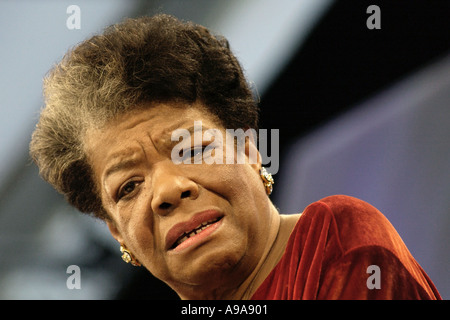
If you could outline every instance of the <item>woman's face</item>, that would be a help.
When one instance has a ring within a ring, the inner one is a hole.
[[[203,294],[218,294],[237,287],[250,273],[259,261],[267,243],[272,211],[259,175],[260,163],[231,164],[215,162],[211,164],[204,163],[178,164],[172,161],[172,151],[176,145],[191,149],[193,156],[210,144],[211,140],[194,141],[194,121],[202,121],[203,132],[208,129],[218,129],[226,137],[225,129],[200,105],[178,107],[168,104],[158,104],[147,109],[124,115],[101,130],[91,130],[85,140],[86,150],[100,191],[103,205],[111,218],[107,223],[115,239],[126,246],[141,263],[154,275],[167,283],[182,297],[191,297]],[[177,129],[189,129],[193,138],[171,141],[172,132]],[[246,160],[250,150],[257,150],[251,139],[245,141]],[[226,158],[225,146],[222,157]]]

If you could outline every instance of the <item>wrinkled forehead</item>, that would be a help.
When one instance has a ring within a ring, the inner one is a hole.
[[[116,154],[118,150],[126,150],[130,148],[133,140],[136,141],[142,138],[148,139],[156,146],[172,145],[172,135],[176,130],[185,129],[192,133],[198,130],[203,130],[211,128],[223,129],[217,118],[209,113],[205,108],[196,105],[184,107],[162,104],[146,109],[135,110],[128,112],[116,117],[108,122],[100,128],[92,128],[87,131],[84,139],[85,151],[90,159],[99,155],[105,160],[113,150]]]
[[[132,128],[141,122],[149,120],[156,119],[155,124],[147,129],[152,130],[152,135],[159,136],[166,136],[171,134],[174,130],[194,123],[194,121],[213,122],[215,127],[221,127],[221,122],[219,118],[208,110],[205,106],[200,103],[188,104],[174,102],[172,103],[150,103],[141,105],[114,116],[105,121],[100,122],[91,120],[92,124],[86,131],[85,140],[88,141],[90,137],[113,130],[117,131],[121,131]]]

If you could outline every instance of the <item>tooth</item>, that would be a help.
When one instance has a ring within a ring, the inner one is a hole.
[[[178,240],[177,240],[176,244],[177,246],[189,238],[189,237],[188,235],[184,235],[183,237]]]
[[[192,236],[193,236],[199,233],[209,227],[209,225],[219,220],[219,218],[215,218],[217,219],[212,219],[202,223],[189,233],[184,233],[181,238],[179,238],[176,242],[176,246],[180,245],[183,242]]]

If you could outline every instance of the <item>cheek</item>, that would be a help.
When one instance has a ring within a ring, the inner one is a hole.
[[[163,238],[160,231],[158,220],[154,221],[151,223],[145,223],[146,219],[140,220],[135,223],[129,225],[128,230],[129,239],[133,242],[133,252],[142,265],[146,267],[149,272],[159,279],[166,279],[169,272],[164,256],[164,252],[161,251],[163,247],[162,238]],[[150,228],[151,224],[155,228]]]
[[[131,217],[126,229],[128,236],[133,243],[135,255],[144,266],[156,277],[162,280],[167,279],[170,273],[165,259],[164,244],[164,237],[159,217],[151,212],[149,200],[143,199],[132,206]]]
[[[234,165],[232,178],[225,187],[230,196],[230,202],[239,224],[245,229],[244,231],[248,236],[248,242],[253,245],[262,239],[260,237],[265,237],[264,233],[265,231],[263,226],[266,224],[269,218],[270,210],[268,206],[267,196],[260,178],[250,166],[242,165]]]
[[[235,164],[233,165],[226,165],[220,178],[216,175],[214,178],[217,189],[220,193],[226,196],[233,205],[242,206],[246,208],[257,208],[258,204],[262,199],[259,193],[260,185],[258,177],[250,166],[242,164]]]
[[[145,263],[145,260],[155,259],[156,249],[160,240],[158,230],[158,222],[150,211],[150,206],[144,197],[138,199],[135,201],[131,201],[117,206],[116,215],[115,213],[117,223],[125,244],[133,253],[141,263]]]
[[[212,170],[211,174],[213,178],[205,188],[209,187],[211,191],[223,198],[230,205],[232,212],[232,217],[236,227],[241,232],[251,237],[258,233],[257,226],[265,217],[267,198],[260,178],[250,166],[246,165],[234,164],[236,165],[223,165],[221,170]]]
[[[254,179],[251,178],[252,173],[249,169],[249,166],[242,164],[212,164],[210,165],[204,165],[198,166],[202,173],[197,176],[199,184],[207,189],[211,189],[221,195],[229,195],[229,197],[246,196],[252,191],[252,187],[254,184]]]

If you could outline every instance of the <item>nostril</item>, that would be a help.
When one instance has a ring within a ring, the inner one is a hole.
[[[159,208],[163,210],[168,209],[171,207],[171,204],[166,202],[164,202],[160,204],[159,207]]]
[[[182,192],[181,197],[181,199],[185,198],[190,197],[190,193],[191,195],[190,191],[184,191],[186,192]]]
[[[176,200],[173,202],[169,200],[171,202],[167,202],[165,201],[160,203],[158,207],[159,209],[164,211],[170,209],[174,206],[178,206],[178,202]],[[181,193],[180,198],[181,199],[187,198],[191,197],[191,191],[188,190]]]

